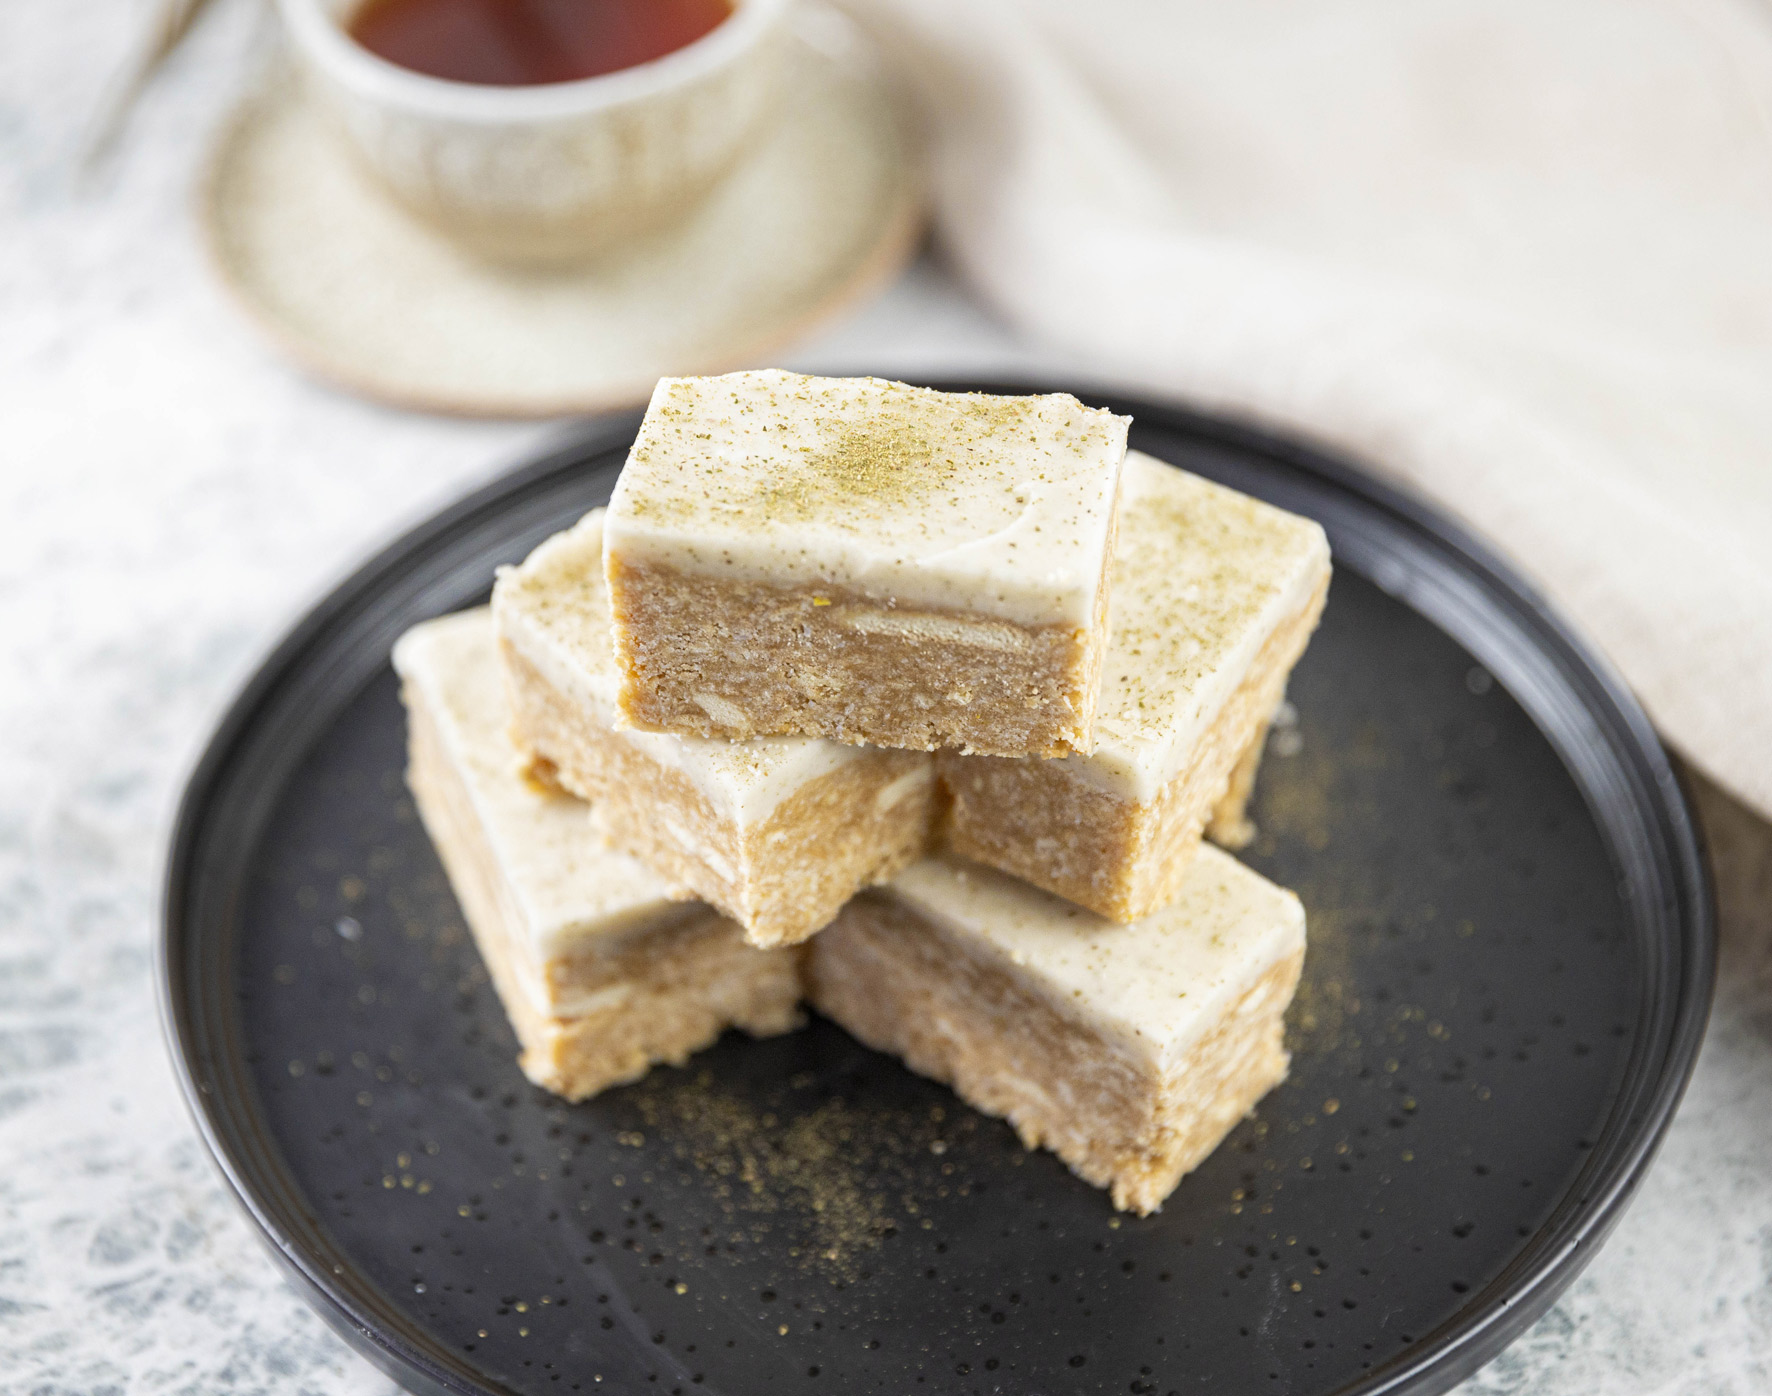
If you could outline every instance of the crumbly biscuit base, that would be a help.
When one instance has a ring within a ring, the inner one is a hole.
[[[1205,836],[1221,847],[1234,851],[1240,850],[1252,843],[1258,831],[1247,815],[1247,808],[1263,757],[1272,719],[1271,713],[1258,724],[1254,735],[1231,771],[1225,792],[1214,806],[1205,827]],[[1283,702],[1285,689],[1283,683],[1275,709]]]
[[[1107,585],[1100,587],[1095,624],[1085,631],[1070,625],[1030,627],[975,614],[893,609],[841,588],[790,588],[686,574],[659,564],[627,564],[611,558],[609,572],[623,715],[637,727],[734,740],[761,735],[821,736],[847,743],[925,751],[947,748],[1005,756],[1059,756],[1089,747],[1105,649]]]
[[[763,952],[746,945],[741,928],[704,907],[685,905],[683,919],[655,930],[584,947],[541,963],[525,933],[519,901],[486,840],[466,787],[450,762],[420,694],[408,685],[409,786],[522,1048],[519,1063],[529,1080],[570,1100],[582,1100],[611,1085],[639,1079],[655,1063],[679,1064],[732,1025],[762,1037],[788,1031],[801,1022],[799,951]],[[590,1008],[562,1017],[554,1005],[585,1004]]]
[[[940,755],[937,766],[953,800],[947,828],[949,844],[961,855],[1011,873],[1122,924],[1138,920],[1173,902],[1204,829],[1231,847],[1242,846],[1253,832],[1245,818],[1268,724],[1284,694],[1286,682],[1321,615],[1328,588],[1328,572],[1305,605],[1269,636],[1244,678],[1202,736],[1191,762],[1148,802],[1112,793],[1061,763]]]
[[[812,1004],[870,1047],[897,1055],[919,1073],[946,1083],[976,1109],[1009,1120],[1027,1147],[1048,1147],[1085,1181],[1109,1189],[1115,1207],[1148,1215],[1287,1072],[1282,1018],[1301,973],[1302,948],[1272,966],[1181,1061],[1162,1069],[1148,1057],[1109,1042],[1064,1003],[1044,998],[1007,964],[974,948],[882,893],[861,896],[811,945],[806,963],[807,995]]]
[[[693,1053],[713,1043],[727,1026],[738,1027],[757,1037],[779,1035],[801,1026],[800,949],[759,950],[747,943],[739,926],[718,916],[661,935],[647,953],[623,956],[623,997],[609,1008],[572,1017],[543,1019],[536,1032],[518,1034],[524,1047],[518,1063],[530,1081],[572,1101],[582,1100],[610,1086],[638,1080],[655,1064],[681,1065]]]
[[[505,643],[501,650],[512,707],[514,740],[531,758],[530,775],[595,802],[602,831],[614,844],[721,909],[742,925],[751,944],[767,949],[801,942],[822,928],[859,889],[888,880],[926,850],[936,781],[914,779],[927,757],[894,751],[870,751],[809,782],[782,802],[759,824],[747,828],[719,811],[685,774],[659,762],[567,701],[524,656]]]

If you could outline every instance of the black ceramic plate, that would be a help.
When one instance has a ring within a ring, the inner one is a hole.
[[[1568,1284],[1620,1215],[1666,1126],[1696,1052],[1709,1001],[1715,936],[1692,822],[1659,744],[1626,691],[1531,593],[1456,527],[1338,463],[1254,432],[1141,402],[1120,401],[1141,449],[1323,521],[1338,567],[1323,625],[1290,686],[1299,722],[1272,743],[1252,812],[1262,831],[1248,861],[1302,896],[1311,920],[1305,983],[1289,1017],[1293,1073],[1151,1219],[1124,1219],[1046,1153],[1025,1154],[1008,1130],[823,1023],[764,1044],[732,1035],[692,1062],[574,1108],[527,1085],[514,1064],[515,1045],[402,783],[404,722],[386,655],[411,622],[484,599],[493,570],[607,497],[637,418],[595,423],[577,445],[498,481],[370,561],[296,629],[240,697],[190,783],[169,862],[163,978],[173,1043],[199,1127],[237,1194],[297,1283],[334,1326],[388,1373],[419,1391],[700,1393],[1422,1392],[1442,1390],[1495,1354]]]

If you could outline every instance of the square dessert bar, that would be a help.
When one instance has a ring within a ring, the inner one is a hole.
[[[507,735],[504,698],[489,615],[483,608],[419,625],[402,637],[393,653],[409,718],[409,785],[522,1047],[521,1068],[534,1083],[575,1101],[644,1074],[653,1062],[680,1063],[731,1025],[762,1035],[787,1031],[799,1023],[799,951],[759,951],[746,943],[741,928],[704,905],[674,898],[670,885],[629,856],[608,850],[594,832],[584,803],[527,785]]]
[[[623,715],[637,727],[728,739],[793,733],[918,751],[949,747],[996,754],[1053,756],[1089,748],[1103,654],[1117,493],[1129,421],[1062,395],[1015,397],[944,393],[871,378],[822,378],[767,371],[659,381],[609,508],[605,547]]]
[[[594,802],[610,841],[721,909],[744,927],[753,944],[769,947],[795,943],[818,931],[857,890],[888,878],[924,852],[930,832],[935,790],[933,759],[926,754],[849,746],[817,738],[771,737],[736,743],[623,728],[616,708],[619,673],[611,646],[608,594],[603,572],[604,514],[598,509],[573,529],[542,544],[520,567],[502,570],[492,598],[516,741],[533,759],[532,774]]]
[[[1232,847],[1248,840],[1244,811],[1270,719],[1283,697],[1287,678],[1321,615],[1331,571],[1327,540],[1317,524],[1131,451],[1123,484],[1106,661],[1093,751],[1050,762],[942,754],[937,764],[953,799],[949,836],[956,851],[1024,878],[1117,921],[1137,921],[1178,896],[1203,829]]]
[[[1086,1181],[1110,1189],[1114,1206],[1148,1215],[1288,1071],[1281,1018],[1297,986],[1305,947],[1303,910],[1296,898],[1210,847],[1193,859],[1172,906],[1137,923],[1118,925],[993,870],[949,857],[919,861],[888,886],[858,897],[812,945],[806,962],[809,1001],[866,1044],[897,1055],[914,1071],[944,1081],[975,1108],[1008,1119],[1028,1147],[1047,1146]]]

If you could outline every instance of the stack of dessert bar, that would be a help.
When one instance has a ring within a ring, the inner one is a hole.
[[[825,379],[771,371],[660,382],[611,501],[498,577],[490,607],[418,625],[394,650],[410,716],[410,785],[516,1030],[530,1079],[573,1100],[684,1058],[733,1025],[763,1035],[795,1027],[802,1000],[1057,1154],[1124,1208],[1149,1213],[1287,1071],[1281,1021],[1302,965],[1305,920],[1298,900],[1207,842],[1236,846],[1268,723],[1322,608],[1331,567],[1319,526],[1126,449],[1129,420],[1069,398],[948,394],[872,379]]]

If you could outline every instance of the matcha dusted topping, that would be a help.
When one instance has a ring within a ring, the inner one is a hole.
[[[632,462],[658,474],[657,489],[634,498],[635,517],[662,522],[715,516],[738,524],[812,523],[851,511],[848,520],[859,527],[871,507],[904,514],[930,507],[956,509],[983,506],[1008,513],[1026,508],[1032,491],[1048,486],[1107,446],[1113,415],[1085,408],[1070,396],[1018,397],[944,393],[876,379],[819,379],[778,374],[786,382],[757,393],[735,386],[702,407],[699,380],[672,380],[668,403],[656,407],[634,448]]]
[[[1315,558],[1316,527],[1240,494],[1162,468],[1166,477],[1156,489],[1134,488],[1119,540],[1118,588],[1110,604],[1111,634],[1103,681],[1102,713],[1131,726],[1160,726],[1172,708],[1198,686],[1283,597],[1303,561]],[[1142,487],[1145,467],[1142,459],[1137,468]]]
[[[1087,766],[1106,783],[1145,799],[1180,772],[1200,733],[1249,669],[1271,632],[1305,605],[1330,565],[1327,544],[1319,525],[1133,452],[1127,459],[1094,750],[1089,758],[1066,758]]]
[[[1105,563],[1128,421],[1064,395],[1021,397],[943,393],[877,379],[834,379],[765,371],[714,378],[661,380],[610,507],[611,553],[754,581],[851,586],[900,604],[984,611],[1024,623],[1089,623]]]
[[[952,857],[927,858],[905,870],[891,883],[892,892],[925,918],[960,938],[987,946],[1032,983],[1043,997],[1068,999],[1073,1011],[1127,1048],[1177,1061],[1270,966],[1304,944],[1304,914],[1298,899],[1207,844],[1194,857],[1173,904],[1134,923],[1119,925],[1005,874]]]

